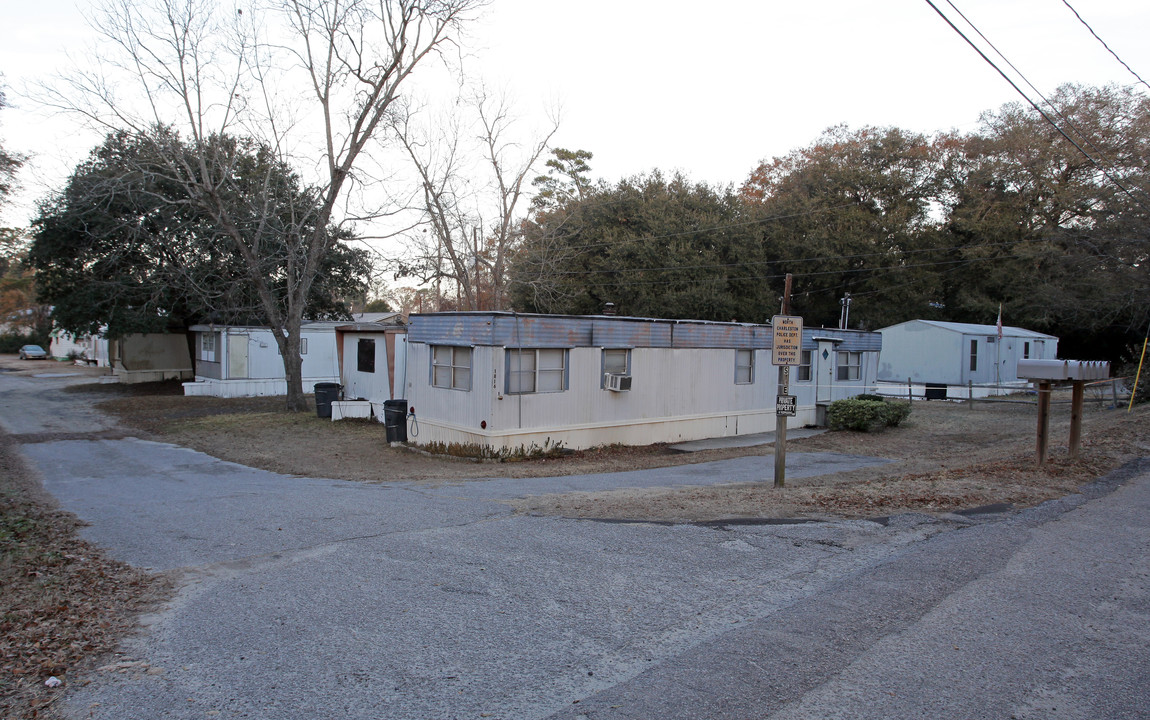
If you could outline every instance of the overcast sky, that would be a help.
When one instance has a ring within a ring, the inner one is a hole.
[[[653,169],[680,170],[697,181],[739,184],[758,162],[808,144],[831,124],[894,126],[927,133],[949,129],[974,130],[981,112],[1022,98],[953,31],[925,0],[735,0],[710,4],[672,0],[493,0],[466,40],[468,72],[512,93],[523,115],[540,117],[556,101],[562,105],[562,124],[554,145],[594,152],[593,174],[611,181]],[[0,137],[6,149],[33,155],[21,178],[25,189],[0,218],[7,225],[26,225],[35,200],[60,183],[99,138],[81,133],[65,119],[44,114],[20,94],[21,86],[67,65],[66,50],[80,59],[91,36],[81,15],[88,2],[5,0],[6,31],[0,59],[11,107],[0,113]],[[961,11],[1045,94],[1064,82],[1132,84],[1136,81],[1060,0],[952,0]],[[1110,47],[1141,76],[1150,80],[1150,3],[1145,0],[1071,0],[1074,7]],[[976,35],[945,0],[934,0],[972,39]]]

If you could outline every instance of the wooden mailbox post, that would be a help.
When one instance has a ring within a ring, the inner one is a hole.
[[[1038,465],[1044,465],[1047,453],[1051,396],[1054,382],[1072,382],[1072,410],[1069,443],[1069,454],[1072,459],[1079,455],[1085,384],[1091,380],[1103,380],[1109,378],[1109,363],[1101,361],[1088,361],[1025,359],[1018,362],[1017,377],[1027,379],[1035,384],[1038,395],[1038,421],[1036,451]]]

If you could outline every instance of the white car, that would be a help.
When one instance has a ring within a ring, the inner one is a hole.
[[[38,359],[46,359],[49,355],[43,348],[38,345],[29,344],[21,347],[19,351],[19,356],[21,360]]]

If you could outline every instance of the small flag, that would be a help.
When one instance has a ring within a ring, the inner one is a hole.
[[[998,340],[1002,341],[1003,335],[1002,312],[1002,306],[1000,302],[1000,306],[997,321],[997,334]]]

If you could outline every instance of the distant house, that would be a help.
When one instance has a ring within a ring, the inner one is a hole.
[[[571,449],[616,443],[645,444],[757,433],[774,429],[778,373],[771,363],[772,328],[768,325],[600,316],[523,315],[506,312],[460,312],[411,315],[407,333],[406,398],[416,415],[414,443],[476,444],[501,449],[560,443]],[[788,422],[792,426],[815,424],[819,406],[873,389],[882,337],[875,332],[806,329],[803,334],[802,365],[792,369],[790,392],[797,397],[798,414]]]
[[[111,368],[112,374],[119,382],[127,384],[160,381],[172,379],[192,379],[193,372],[187,336],[184,332],[132,334],[111,341],[100,335],[93,335],[77,338],[63,331],[57,331],[52,334],[49,352],[52,357],[66,359],[70,356],[83,359],[92,365]]]
[[[53,358],[63,360],[71,357],[82,358],[90,364],[101,367],[109,366],[108,355],[108,341],[101,335],[89,335],[77,337],[67,332],[57,329],[51,333],[49,353]]]
[[[950,397],[966,397],[966,391],[958,391],[958,387],[979,387],[978,395],[997,394],[1004,389],[998,386],[1020,386],[1026,383],[1015,375],[1018,359],[1052,359],[1057,357],[1057,337],[1017,327],[1003,327],[1000,341],[996,325],[988,325],[922,320],[912,320],[879,330],[882,336],[882,351],[878,372],[878,381],[885,383],[901,384],[904,394],[907,382],[938,391],[941,398],[947,387],[952,387]]]
[[[185,395],[203,395],[219,397],[244,397],[286,395],[287,389],[282,357],[272,332],[268,327],[255,326],[194,325],[190,329],[194,336],[193,348],[196,355],[195,381],[184,383]],[[339,382],[339,365],[336,351],[335,328],[346,323],[340,321],[306,322],[301,329],[301,354],[304,391],[313,393],[315,382]]]

